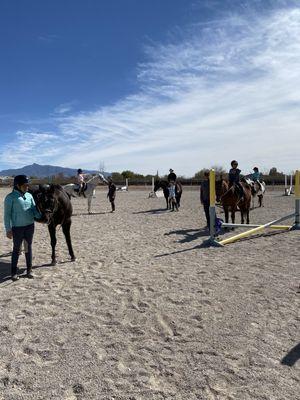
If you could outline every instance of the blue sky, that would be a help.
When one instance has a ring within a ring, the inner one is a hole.
[[[190,176],[202,168],[217,165],[228,167],[231,159],[238,159],[243,172],[249,172],[255,164],[265,171],[274,166],[286,173],[299,168],[300,94],[300,5],[297,1],[269,0],[234,1],[230,0],[75,0],[29,1],[1,0],[0,5],[0,146],[1,152],[0,169],[20,167],[34,162],[78,168],[95,169],[104,164],[107,171],[121,171],[127,169],[143,173],[166,173],[171,166],[180,175]]]

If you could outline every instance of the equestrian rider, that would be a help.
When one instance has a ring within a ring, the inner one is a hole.
[[[209,171],[205,171],[204,174],[204,180],[205,181],[201,182],[200,191],[200,199],[201,203],[203,206],[207,223],[207,226],[209,229],[210,225],[210,216],[209,214],[210,202],[209,175]]]
[[[259,171],[258,167],[254,167],[253,170],[254,172],[250,175],[252,176],[250,176],[253,181],[254,182],[258,184],[261,189],[262,189],[261,181],[262,179],[262,175]]]
[[[176,174],[175,174],[173,169],[169,169],[169,173],[167,179],[169,183],[172,181],[176,182],[177,177]]]
[[[242,201],[244,196],[244,191],[242,186],[240,182],[241,177],[240,176],[241,170],[236,167],[238,167],[238,163],[236,160],[232,160],[231,163],[231,167],[232,167],[229,171],[229,176],[228,174],[229,181],[229,185],[230,187],[234,185],[238,190],[239,194],[238,192],[240,198],[239,201]]]
[[[85,182],[84,179],[85,173],[84,175],[82,169],[78,169],[77,171],[77,175],[78,191],[78,196],[81,196],[79,195],[84,194],[84,186]]]

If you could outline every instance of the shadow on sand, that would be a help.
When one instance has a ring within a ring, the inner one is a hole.
[[[154,209],[143,211],[133,212],[133,214],[155,214],[164,213],[170,211],[165,208],[160,208],[158,209]]]
[[[300,359],[300,343],[299,343],[289,351],[281,361],[281,364],[286,365],[291,367],[292,366]]]
[[[5,261],[0,261],[0,284],[9,281],[8,283],[14,283],[11,279],[11,262],[10,258],[11,256],[11,252],[3,254],[0,255],[0,259],[3,258],[9,257],[9,260]],[[41,268],[53,268],[65,264],[74,263],[70,260],[66,260],[62,261],[58,261],[56,265],[54,267],[51,263],[47,263],[33,266],[33,270],[35,270]],[[18,268],[18,274],[20,278],[26,278],[26,268]]]
[[[178,240],[178,243],[185,243],[190,242],[204,236],[209,236],[209,230],[206,228],[198,229],[200,228],[196,229],[186,229],[174,230],[164,234],[165,236],[176,235],[185,236],[180,240]]]
[[[10,261],[1,261],[0,264],[0,284],[11,279],[11,265]],[[3,255],[0,256],[3,257]]]

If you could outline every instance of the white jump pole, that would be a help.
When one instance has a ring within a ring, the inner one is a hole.
[[[128,178],[126,178],[125,183],[126,189],[128,192]]]
[[[152,177],[152,188],[151,189],[153,193],[154,191],[154,183],[155,179],[156,178]]]
[[[246,228],[244,229],[260,227],[262,225],[260,224],[236,224],[226,223],[222,223],[222,227],[227,228]],[[294,226],[290,225],[272,225],[268,228],[276,230],[285,229],[287,230],[292,228]]]
[[[298,170],[296,170],[295,175],[295,223],[294,228],[296,229],[300,229],[300,171]]]
[[[257,227],[249,230],[249,231],[244,232],[224,240],[220,241],[219,244],[222,245],[228,244],[240,239],[247,237],[250,235],[261,232],[262,231],[267,228],[271,227],[271,226],[293,217],[294,215],[295,217],[295,213],[292,213],[288,215],[278,219]]]

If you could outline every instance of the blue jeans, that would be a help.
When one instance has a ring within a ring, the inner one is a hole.
[[[27,272],[31,271],[32,265],[32,243],[34,231],[34,224],[20,227],[12,227],[13,239],[13,249],[11,263],[11,274],[13,275],[17,274],[17,267],[21,245],[24,238],[26,240],[28,247],[28,251],[25,253]]]

